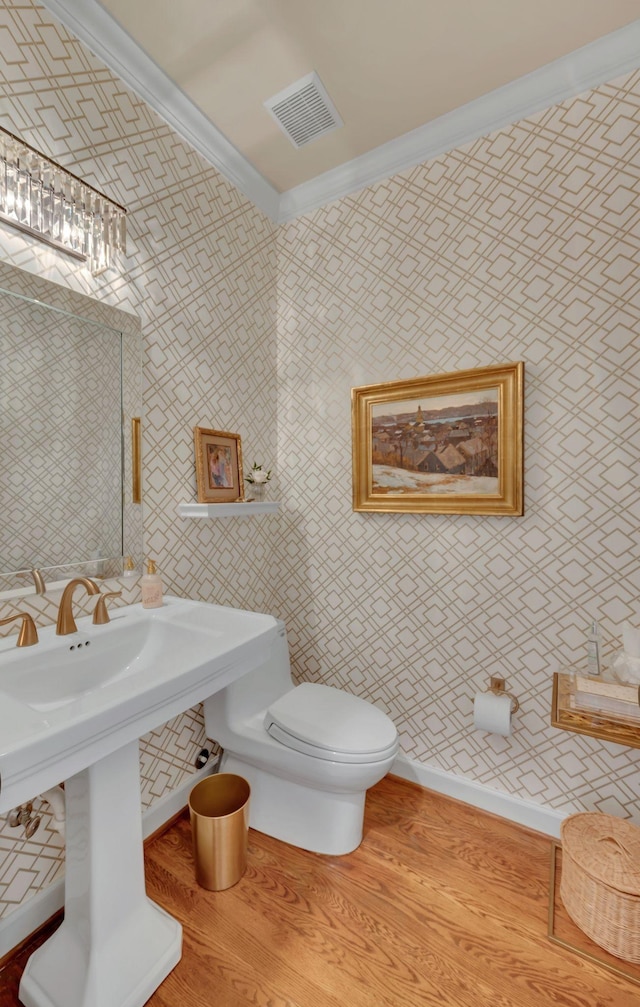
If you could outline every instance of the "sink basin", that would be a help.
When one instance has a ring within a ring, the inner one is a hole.
[[[114,610],[109,624],[94,627],[89,616],[78,620],[78,633],[57,637],[53,625],[40,630],[40,643],[30,648],[15,648],[15,637],[4,638],[0,647],[0,815],[77,772],[130,740],[135,740],[206,697],[257,665],[277,624],[271,616],[169,597],[161,608],[145,610],[139,604]]]
[[[41,630],[38,645],[17,649],[14,637],[0,641],[0,815],[64,780],[67,822],[64,920],[54,934],[30,957],[20,982],[19,999],[27,1007],[141,1007],[181,958],[182,926],[145,896],[141,819],[138,738],[259,666],[277,631],[276,621],[270,616],[168,597],[160,609],[144,610],[139,604],[114,610],[109,624],[95,627],[89,617],[78,620],[78,632],[58,638],[53,626]]]
[[[49,639],[34,652],[20,651],[1,662],[0,687],[3,692],[39,712],[47,712],[78,701],[107,686],[139,675],[151,667],[158,678],[170,661],[173,674],[183,672],[195,658],[199,663],[208,658],[210,640],[207,634],[198,634],[178,625],[172,625],[161,619],[136,619],[126,617],[113,620],[109,629],[102,631],[102,627],[91,627],[60,644],[60,638]]]

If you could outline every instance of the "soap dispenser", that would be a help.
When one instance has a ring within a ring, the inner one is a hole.
[[[142,608],[153,608],[162,606],[163,587],[161,578],[157,572],[156,564],[153,559],[148,559],[146,572],[141,578]]]
[[[123,569],[123,578],[129,579],[137,577],[137,573],[134,562],[132,556],[126,556],[124,560]]]

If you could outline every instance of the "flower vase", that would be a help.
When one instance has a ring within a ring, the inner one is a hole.
[[[250,489],[249,496],[253,498],[254,502],[263,502],[265,498],[266,484],[262,483],[254,483],[250,485]]]

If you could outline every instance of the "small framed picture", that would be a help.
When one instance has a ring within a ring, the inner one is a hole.
[[[440,514],[523,515],[523,398],[524,364],[514,363],[361,387],[352,389],[353,459],[353,510],[360,511],[405,512]]]
[[[241,439],[237,434],[198,427],[194,427],[197,487],[198,503],[217,503],[238,502],[244,500],[244,487],[242,469]]]

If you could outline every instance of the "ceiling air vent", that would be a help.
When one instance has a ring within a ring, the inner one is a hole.
[[[342,121],[317,74],[313,72],[291,85],[264,103],[265,107],[295,147],[300,148],[312,141],[342,126]]]

